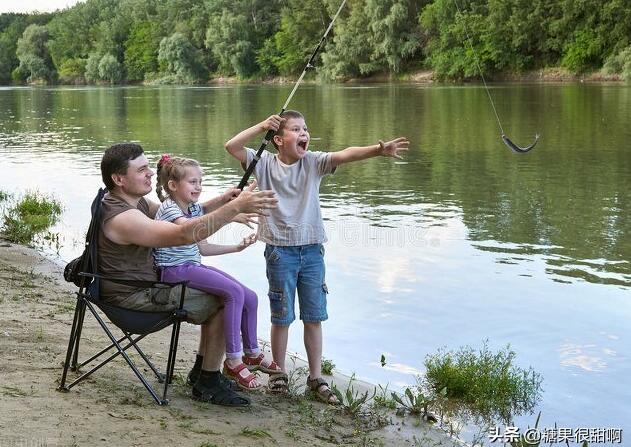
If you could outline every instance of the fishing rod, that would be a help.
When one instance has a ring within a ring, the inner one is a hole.
[[[512,142],[509,137],[505,133],[501,121],[489,89],[488,87],[475,50],[472,44],[472,40],[468,32],[467,25],[463,21],[463,28],[472,53],[474,56],[475,63],[478,71],[482,79],[484,87],[488,97],[497,121],[501,134],[501,138],[505,145],[515,153],[526,153],[533,149],[539,140],[539,134],[535,134],[535,139],[533,143],[525,147],[521,147]],[[459,15],[463,16],[458,3],[458,0],[454,0],[454,3],[457,9]]]
[[[313,62],[317,54],[324,42],[346,2],[346,0],[343,0],[332,20],[308,61],[302,73],[297,81],[283,106],[279,115],[283,114],[287,108],[296,91],[301,83],[308,69],[314,68]],[[270,128],[267,132],[257,152],[249,166],[247,168],[238,186],[238,189],[242,190],[246,185],[255,168],[255,167],[268,144],[272,139],[276,132]]]

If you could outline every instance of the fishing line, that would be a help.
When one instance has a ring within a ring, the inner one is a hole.
[[[535,140],[531,145],[522,148],[511,141],[505,133],[498,113],[484,75],[483,70],[482,70],[475,50],[472,43],[472,40],[468,32],[467,25],[458,3],[458,0],[453,0],[458,13],[463,19],[463,28],[472,53],[474,57],[475,64],[483,82],[484,87],[488,97],[498,124],[501,134],[501,138],[507,147],[517,153],[526,153],[533,149],[539,140],[539,134],[535,134]]]

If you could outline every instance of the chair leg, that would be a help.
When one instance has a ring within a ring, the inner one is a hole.
[[[137,342],[133,342],[132,344],[135,349],[145,362],[147,365],[153,372],[160,383],[161,383],[165,380],[165,376],[159,372],[155,366],[137,344]],[[125,333],[127,338],[130,342],[132,341],[131,334]]]
[[[68,391],[68,388],[65,387],[67,376],[68,370],[70,367],[70,363],[75,347],[78,330],[78,326],[81,312],[85,310],[85,304],[82,298],[78,296],[77,299],[73,321],[69,338],[69,341],[61,379],[60,384],[58,390],[63,391]]]
[[[118,351],[123,357],[138,378],[143,384],[147,390],[159,405],[163,405],[167,403],[160,399],[154,390],[137,368],[134,363],[129,357],[123,348],[118,344],[116,339],[102,319],[98,314],[91,303],[87,301],[87,305],[92,313],[95,317],[102,328],[108,336],[113,344],[115,344]]]
[[[86,309],[85,300],[82,298],[81,300],[83,304],[80,309],[78,317],[78,321],[77,330],[75,335],[74,350],[72,356],[71,368],[74,372],[78,370],[78,361],[80,340],[81,338]]]
[[[172,333],[166,370],[166,377],[164,382],[164,386],[163,401],[166,405],[168,402],[167,395],[168,391],[168,387],[172,379],[174,373],[174,369],[177,351],[181,321],[178,319],[173,325]]]

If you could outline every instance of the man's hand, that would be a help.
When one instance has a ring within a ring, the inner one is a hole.
[[[264,131],[272,130],[276,131],[279,129],[280,125],[285,119],[283,118],[279,115],[272,115],[260,123],[259,124],[260,128]]]
[[[276,208],[278,200],[274,196],[274,192],[270,190],[264,191],[253,192],[257,185],[257,181],[254,181],[240,193],[239,196],[232,201],[237,207],[238,213],[254,214],[258,216],[266,216],[266,210]]]
[[[401,152],[409,150],[409,140],[404,137],[400,137],[393,140],[385,142],[379,140],[380,151],[380,155],[399,159],[403,159],[400,155]]]
[[[253,244],[257,241],[257,235],[253,233],[243,239],[236,247],[236,251],[239,252],[243,250]]]

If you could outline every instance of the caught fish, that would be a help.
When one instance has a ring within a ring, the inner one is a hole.
[[[533,149],[536,145],[539,139],[539,134],[536,134],[535,139],[535,140],[532,144],[528,146],[523,148],[518,146],[514,143],[504,134],[502,134],[501,137],[506,146],[510,148],[513,152],[518,153],[526,153]]]

